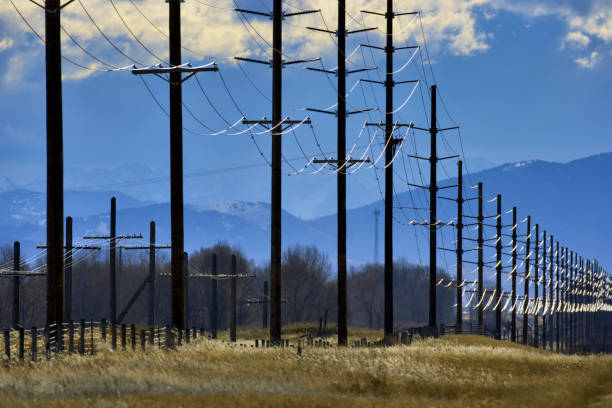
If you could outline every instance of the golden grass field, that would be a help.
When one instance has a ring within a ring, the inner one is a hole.
[[[239,342],[247,346],[230,345],[222,339],[217,341],[201,338],[177,351],[111,351],[101,347],[95,356],[68,356],[34,364],[14,362],[0,367],[0,407],[38,406],[53,407],[167,407],[184,406],[230,407],[305,406],[328,407],[513,407],[612,407],[612,356],[574,356],[557,354],[474,336],[451,336],[415,342],[411,345],[382,348],[304,348],[300,357],[295,349],[251,348],[252,338],[265,338],[265,331],[241,330]],[[349,332],[353,340],[363,336],[376,340],[382,333],[362,330]],[[304,327],[294,327],[287,335],[293,343]]]

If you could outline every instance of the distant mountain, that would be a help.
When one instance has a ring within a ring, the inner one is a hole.
[[[477,190],[469,189],[470,185],[483,182],[486,215],[494,214],[496,203],[486,203],[497,194],[502,194],[502,207],[505,213],[516,205],[520,222],[528,215],[532,215],[532,225],[539,223],[541,231],[546,230],[564,245],[590,258],[596,257],[604,265],[612,265],[612,252],[610,254],[612,222],[609,209],[612,198],[612,153],[606,153],[577,160],[564,164],[536,160],[512,163],[464,176],[468,194],[475,196]],[[371,261],[374,255],[374,210],[381,211],[379,228],[380,244],[380,260],[383,255],[383,200],[347,212],[348,259],[356,263]],[[413,261],[419,261],[419,251],[424,264],[428,262],[428,239],[426,227],[401,225],[397,222],[408,222],[409,217],[421,221],[428,220],[429,214],[426,209],[416,216],[415,211],[395,209],[394,238],[395,256],[404,256]],[[456,217],[456,205],[445,200],[439,200],[438,218],[447,221]],[[310,225],[332,235],[335,230],[335,215],[312,220]],[[411,196],[416,200],[424,195],[420,190],[398,194],[395,206],[414,206]],[[446,267],[445,257],[449,266],[454,267],[454,254],[441,252],[439,266]],[[475,215],[477,208],[474,201],[465,205],[465,214]],[[453,197],[456,193],[456,189],[446,189],[439,194]],[[439,240],[439,245],[454,248],[449,235],[444,243]],[[439,181],[439,186],[456,184],[456,179]],[[511,222],[510,214],[504,214],[504,224]],[[335,242],[328,250],[332,255],[336,252]],[[425,206],[424,200],[416,201],[418,207]],[[487,236],[493,235],[495,230],[487,230]],[[415,234],[419,235],[419,244],[415,243]],[[524,229],[524,223],[518,229]]]
[[[520,220],[531,214],[533,224],[538,223],[564,245],[588,257],[597,257],[603,265],[612,265],[612,255],[609,250],[611,241],[608,233],[612,228],[612,220],[607,212],[612,196],[612,152],[561,164],[541,161],[516,162],[464,176],[467,194],[473,196],[477,193],[468,186],[482,181],[484,185],[485,207],[486,216],[495,213],[495,203],[486,202],[500,192],[503,196],[502,201],[504,212],[517,205]],[[185,205],[185,247],[188,252],[224,240],[240,247],[250,257],[260,262],[269,260],[269,234],[270,229],[269,204],[236,201],[204,206]],[[155,220],[157,225],[157,242],[170,243],[170,204],[153,204],[142,202],[124,194],[107,192],[67,192],[65,213],[74,217],[75,241],[85,233],[108,233],[109,197],[114,194],[118,199],[118,233],[142,233],[146,242],[148,238],[149,221]],[[45,200],[41,194],[23,190],[0,193],[0,243],[9,243],[16,239],[22,240],[25,247],[44,241],[44,222]],[[374,210],[381,210],[379,228],[379,258],[382,262],[384,243],[384,208],[382,200],[347,211],[348,264],[360,264],[374,260]],[[331,261],[335,262],[336,246],[336,215],[309,220],[304,220],[283,211],[283,247],[298,244],[316,245],[329,255]],[[403,256],[414,262],[428,263],[428,240],[426,227],[406,225],[411,218],[420,221],[428,219],[428,212],[400,208],[394,210],[394,256]],[[422,191],[398,193],[395,207],[426,207]],[[441,220],[450,220],[456,216],[456,208],[451,201],[440,200],[438,215]],[[454,269],[454,254],[440,251],[439,267]],[[452,248],[454,231],[448,226],[449,230],[438,245]],[[465,213],[472,216],[477,207],[473,201],[466,205]],[[441,180],[438,185],[452,185],[456,180]],[[453,197],[456,190],[446,189],[443,194]],[[509,214],[504,214],[504,224],[510,223]],[[485,235],[492,236],[495,230],[489,229]],[[466,231],[467,236],[475,236],[475,231]]]

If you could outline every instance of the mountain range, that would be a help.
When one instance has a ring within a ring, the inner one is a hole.
[[[501,193],[505,226],[511,222],[511,214],[506,213],[514,206],[518,207],[519,221],[523,221],[527,215],[532,215],[532,225],[539,223],[540,231],[546,230],[564,245],[590,258],[597,258],[604,267],[612,263],[612,255],[608,252],[612,240],[608,234],[612,229],[608,208],[612,191],[612,153],[606,153],[564,163],[540,161],[514,162],[464,176],[465,195],[475,198],[476,190],[471,187],[478,182],[484,182],[485,216],[495,215],[496,203],[489,200]],[[240,247],[247,256],[260,263],[266,262],[269,257],[270,208],[268,203],[258,202],[230,201],[211,205],[185,205],[185,248],[189,252],[222,240]],[[118,204],[117,234],[142,233],[144,241],[148,241],[149,221],[157,221],[157,243],[169,243],[170,235],[169,203],[155,203],[139,200],[125,193],[112,191],[65,191],[65,214],[73,217],[75,243],[84,234],[109,232],[109,199],[116,195]],[[0,244],[9,244],[16,240],[21,241],[25,251],[45,241],[45,196],[38,192],[13,187],[7,179],[1,179],[9,190],[0,193]],[[427,201],[421,189],[397,193],[394,204],[394,257],[402,256],[415,263],[428,263],[428,239],[426,226],[407,225],[411,219],[421,223],[429,218],[428,210],[413,210],[406,207],[427,208]],[[379,210],[379,257],[382,261],[384,213],[383,200],[347,211],[347,253],[349,264],[356,265],[373,261],[375,256],[375,210]],[[334,263],[336,250],[336,215],[304,220],[285,211],[283,215],[283,247],[299,244],[317,246],[329,255],[330,262]],[[456,205],[448,200],[439,200],[438,219],[451,222],[456,216]],[[438,246],[454,249],[453,227],[441,227],[449,230],[440,235]],[[441,250],[439,265],[443,268],[453,269],[455,254]],[[476,215],[476,201],[469,201],[465,207],[465,215]],[[442,189],[440,194],[452,198],[456,196],[456,188]],[[440,187],[456,184],[456,179],[439,180]],[[468,227],[464,235],[476,237],[472,227]],[[519,223],[519,233],[526,234],[525,223]],[[489,237],[496,232],[489,227],[484,234]]]

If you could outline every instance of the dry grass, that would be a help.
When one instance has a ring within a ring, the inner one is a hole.
[[[177,352],[152,351],[142,352],[114,352],[106,350],[93,356],[74,356],[35,364],[13,364],[0,368],[0,406],[109,406],[145,406],[149,407],[184,406],[262,406],[378,407],[382,405],[394,407],[554,407],[610,406],[609,386],[612,382],[612,356],[566,356],[472,336],[447,336],[441,339],[418,342],[412,345],[386,348],[305,348],[300,358],[294,349],[254,349],[250,340],[242,340],[248,347],[232,346],[224,342],[201,339]],[[354,337],[375,336],[377,332],[357,332]],[[300,329],[289,329],[288,336],[300,337]],[[251,338],[265,337],[253,331]]]

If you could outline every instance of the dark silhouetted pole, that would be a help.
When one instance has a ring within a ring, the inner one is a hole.
[[[63,243],[63,129],[62,94],[60,15],[60,0],[45,0],[45,46],[46,68],[46,113],[47,135],[46,143],[47,159],[47,220],[46,224],[48,249],[47,254],[47,269],[46,290],[47,306],[46,311],[47,325],[63,322],[63,298],[64,294],[63,279],[64,272]]]
[[[211,325],[211,333],[213,339],[217,339],[217,334],[218,302],[217,279],[213,278],[211,281],[211,313],[210,317]],[[211,256],[212,269],[211,274],[213,275],[217,275],[217,257],[214,252]]]
[[[548,312],[546,290],[547,281],[546,277],[547,265],[547,235],[546,231],[543,231],[542,250],[542,293],[543,305],[542,322],[542,346],[545,350],[547,342],[547,322],[546,315]]]
[[[460,286],[463,280],[462,266],[463,262],[463,201],[464,203],[463,194],[462,160],[457,162],[458,170],[457,205],[457,247],[456,254],[457,258],[456,273],[456,297],[457,301],[456,318],[456,332],[461,334],[462,328],[463,313],[462,306],[462,287]]]
[[[72,217],[66,217],[65,258],[64,297],[64,321],[68,322],[73,319],[71,315],[72,305],[72,277],[73,247],[73,228]]]
[[[534,306],[534,327],[533,331],[534,335],[533,339],[534,343],[534,347],[539,348],[539,340],[540,335],[539,330],[539,315],[538,317],[540,303],[539,292],[539,236],[540,238],[539,229],[539,224],[536,224],[535,229],[535,246],[534,253],[535,251],[534,266],[534,297],[535,301]]]
[[[185,276],[184,285],[184,307],[185,321],[184,326],[187,330],[189,327],[189,317],[190,313],[189,304],[189,276],[188,261],[189,261],[187,252],[184,252],[184,272]]]
[[[13,321],[13,329],[19,329],[20,317],[20,276],[16,274],[13,278],[12,286],[13,292],[13,303],[12,307]],[[20,271],[20,243],[17,241],[15,241],[13,251],[13,271]]]
[[[273,72],[272,87],[272,142],[271,200],[271,234],[270,289],[271,293],[270,306],[270,340],[275,346],[281,343],[281,298],[282,294],[281,251],[281,216],[282,206],[281,202],[282,164],[282,131],[281,127],[282,117],[282,23],[283,16],[282,0],[273,0],[273,49],[272,68]]]
[[[500,341],[501,337],[501,319],[502,315],[501,308],[502,310],[501,302],[503,293],[502,290],[502,267],[503,269],[502,260],[502,195],[497,195],[497,200],[496,245],[496,300],[495,298],[496,306],[496,327],[495,338]]]
[[[156,240],[155,233],[156,235],[156,229],[155,222],[151,220],[150,225],[150,236],[149,259],[149,283],[148,322],[149,326],[153,326],[155,322],[156,294],[156,250],[155,246]]]
[[[183,145],[182,122],[182,72],[170,72],[170,168],[171,186],[170,190],[171,210],[171,314],[172,326],[180,330],[185,329],[185,286],[183,253],[184,255],[183,187]],[[169,8],[170,66],[181,66],[181,19],[180,0],[168,0]]]
[[[478,182],[478,216],[477,220],[478,226],[478,239],[477,243],[478,249],[478,262],[477,266],[478,278],[478,329],[480,335],[484,335],[484,318],[483,307],[484,285],[484,228],[483,223],[484,219],[483,208],[483,182]]]
[[[524,288],[523,317],[522,330],[522,340],[523,344],[528,345],[528,322],[529,324],[528,316],[529,302],[530,262],[531,255],[530,252],[531,230],[531,216],[527,216],[527,229],[525,249],[525,254]]]
[[[517,238],[517,211],[516,207],[513,207],[512,212],[513,221],[512,224],[512,243],[513,247],[511,253],[512,264],[511,279],[512,286],[511,287],[511,303],[512,307],[511,312],[511,341],[516,343],[516,310],[517,296],[516,292],[517,250],[518,245]]]
[[[437,108],[436,104],[437,94],[437,88],[434,84],[431,88],[431,105],[430,136],[430,185],[429,189],[430,195],[430,224],[429,228],[430,236],[429,271],[430,276],[429,283],[429,326],[437,326],[437,308],[436,295],[437,273],[437,172],[437,134],[438,130],[437,125]]]
[[[231,268],[233,277],[231,279],[231,304],[230,327],[230,342],[236,342],[236,326],[237,322],[236,315],[236,280],[237,270],[236,259],[236,255],[231,255]]]
[[[338,89],[337,132],[338,165],[337,180],[337,224],[338,298],[338,344],[345,346],[347,342],[347,275],[346,252],[347,248],[346,239],[346,171],[347,167],[346,156],[346,119],[347,115],[346,104],[346,30],[346,21],[345,0],[338,0],[338,34],[337,38],[338,44]]]
[[[560,250],[559,243],[557,240],[556,245],[555,260],[556,282],[556,295],[557,303],[555,313],[556,319],[555,336],[556,350],[559,351],[560,349],[560,313],[559,313],[561,301],[560,292],[561,281],[560,278]]]
[[[393,4],[393,0],[387,0],[386,27],[386,97],[385,138],[386,142],[385,157],[385,203],[384,226],[385,231],[384,244],[384,317],[384,334],[386,342],[390,342],[393,335],[394,327],[393,292],[393,180],[393,155],[394,151],[393,138],[393,82],[394,62],[393,55],[394,51],[393,46],[393,21],[394,17]]]
[[[263,309],[263,329],[267,328],[268,324],[268,317],[269,311],[268,313],[269,296],[268,285],[268,281],[264,281],[264,292],[263,290],[264,297],[264,301],[262,309]]]
[[[110,310],[111,324],[115,325],[117,322],[116,317],[117,319],[116,280],[116,198],[112,196],[111,201],[110,226],[110,251],[109,255],[110,269]]]
[[[554,334],[554,316],[556,305],[554,294],[554,245],[554,238],[552,234],[549,239],[550,243],[550,254],[549,269],[550,273],[549,284],[549,294],[551,306],[550,315],[551,316],[549,325],[550,327],[549,335],[550,349],[553,350]]]

